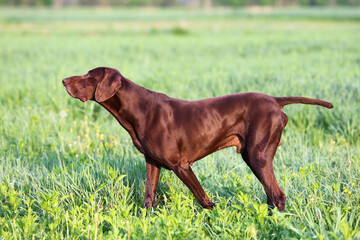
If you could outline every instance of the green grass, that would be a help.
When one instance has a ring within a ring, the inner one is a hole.
[[[288,12],[280,9],[267,14],[251,14],[244,10],[227,10],[201,11],[146,9],[3,9],[0,15],[0,239],[103,239],[160,239],[232,239],[252,238],[257,239],[349,239],[360,238],[360,29],[360,15],[358,9],[294,9]],[[93,102],[83,103],[70,97],[62,86],[61,78],[83,73],[97,66],[116,67],[125,76],[143,86],[174,97],[192,100],[240,92],[253,91],[266,93],[275,96],[304,96],[318,98],[332,102],[336,108],[330,110],[315,106],[293,105],[283,108],[290,118],[282,138],[283,144],[278,150],[274,160],[275,174],[287,197],[286,211],[267,214],[266,197],[261,185],[234,149],[224,149],[194,164],[194,170],[206,192],[217,205],[213,211],[203,210],[189,191],[171,171],[162,170],[156,200],[156,208],[148,211],[141,209],[144,194],[146,173],[143,156],[133,147],[129,136],[109,113]]]

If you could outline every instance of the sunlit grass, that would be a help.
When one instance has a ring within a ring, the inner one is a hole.
[[[5,239],[17,238],[76,239],[126,238],[165,239],[172,238],[219,239],[286,239],[293,238],[346,239],[359,238],[360,214],[359,196],[360,120],[360,26],[354,11],[346,10],[334,13],[317,9],[318,17],[313,17],[313,10],[297,10],[296,16],[280,11],[264,16],[249,15],[245,10],[210,12],[188,12],[184,10],[102,10],[82,9],[72,10],[0,9],[0,30],[0,235]],[[118,68],[123,75],[143,86],[179,98],[192,100],[239,92],[255,91],[277,96],[304,96],[318,98],[332,102],[336,108],[332,110],[314,106],[293,105],[283,108],[290,119],[282,137],[283,145],[279,148],[274,161],[275,174],[287,197],[286,211],[280,213],[276,210],[269,216],[266,204],[266,197],[261,185],[234,149],[225,149],[195,163],[193,168],[206,192],[217,205],[213,211],[203,210],[183,183],[170,171],[162,170],[156,200],[156,208],[148,211],[141,209],[145,188],[145,165],[143,157],[133,146],[130,138],[112,116],[95,103],[84,103],[69,97],[60,80],[71,75],[82,74],[96,66],[108,66]],[[98,18],[93,18],[94,13],[100,14]]]

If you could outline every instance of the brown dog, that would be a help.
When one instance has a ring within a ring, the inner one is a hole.
[[[259,93],[242,93],[212,98],[196,101],[188,101],[171,98],[163,94],[146,89],[132,82],[124,77],[115,69],[103,67],[92,69],[85,75],[66,78],[62,82],[70,95],[83,101],[94,100],[108,110],[129,133],[135,146],[145,157],[146,162],[147,178],[144,203],[144,207],[153,207],[161,167],[171,170],[181,179],[194,195],[199,203],[205,208],[212,209],[214,204],[205,193],[193,172],[191,166],[194,162],[220,149],[235,146],[237,153],[241,153],[244,160],[264,187],[267,197],[267,203],[272,206],[276,206],[280,211],[284,210],[286,197],[275,179],[272,162],[277,148],[281,143],[280,139],[283,130],[287,123],[287,117],[281,109],[284,105],[297,103],[310,104],[333,108],[331,103],[320,100],[301,97],[274,97]]]

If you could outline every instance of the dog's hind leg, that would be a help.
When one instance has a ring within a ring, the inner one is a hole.
[[[285,203],[286,197],[278,184],[274,174],[273,167],[273,159],[278,145],[280,141],[281,134],[283,129],[283,124],[279,121],[272,121],[265,131],[261,131],[265,129],[254,129],[254,133],[264,132],[267,133],[262,135],[256,134],[248,136],[247,143],[245,150],[242,154],[244,160],[262,184],[266,193],[267,197],[267,201],[268,205],[277,207],[279,211],[283,211],[285,208]],[[260,128],[263,126],[259,126]]]

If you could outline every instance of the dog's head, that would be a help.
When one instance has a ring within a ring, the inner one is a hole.
[[[74,76],[63,79],[62,81],[67,91],[72,97],[80,99],[81,101],[94,100],[98,102],[103,102],[112,97],[121,86],[122,76],[118,70],[111,68],[103,67],[99,67],[89,71],[86,75]]]

